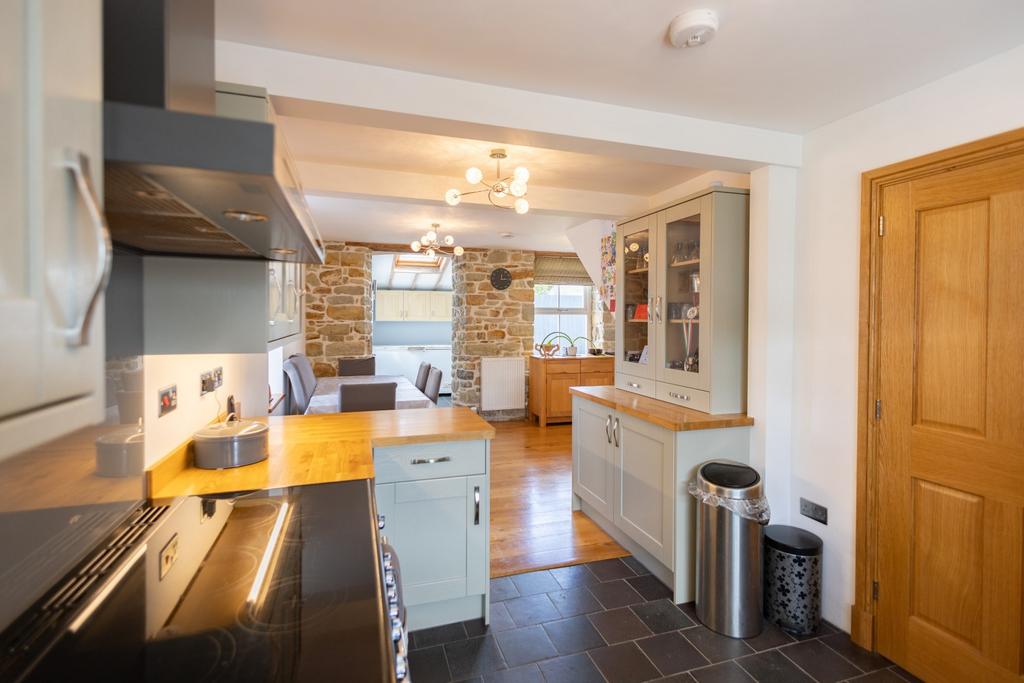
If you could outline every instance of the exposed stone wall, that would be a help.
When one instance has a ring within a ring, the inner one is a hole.
[[[306,265],[305,329],[306,353],[312,362],[317,376],[336,376],[337,362],[340,357],[366,357],[372,354],[372,311],[371,304],[372,250],[363,246],[350,246],[340,242],[326,242],[326,261],[323,266]]]
[[[534,296],[533,286],[534,252],[491,249],[467,251],[463,256],[455,258],[453,265],[453,362],[452,397],[454,405],[480,407],[480,358],[487,357],[529,356],[533,346]],[[512,276],[512,285],[504,291],[495,290],[490,283],[490,273],[499,266],[508,269]],[[489,419],[521,419],[526,416],[524,410],[490,412],[482,414]]]
[[[603,349],[606,353],[610,353],[614,350],[615,340],[615,331],[614,314],[604,304],[598,287],[594,287],[592,291],[591,326],[591,339],[596,347]]]

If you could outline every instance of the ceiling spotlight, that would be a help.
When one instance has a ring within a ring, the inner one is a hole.
[[[699,9],[686,12],[675,17],[670,24],[668,31],[669,40],[674,47],[700,47],[711,41],[719,28],[718,16],[714,11],[707,9]]]
[[[269,220],[266,215],[258,212],[242,210],[227,210],[222,212],[225,217],[243,222],[265,222]]]

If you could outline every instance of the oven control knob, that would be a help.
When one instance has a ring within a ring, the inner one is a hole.
[[[388,568],[385,572],[385,582],[386,586],[391,587],[396,587],[396,580],[393,571]]]
[[[389,617],[393,620],[399,618],[399,607],[396,601],[395,603],[389,604]]]
[[[403,655],[396,655],[395,668],[396,678],[399,680],[404,680],[408,674],[406,660]]]
[[[397,593],[397,588],[394,586],[389,586],[386,590],[386,596],[390,604],[391,603],[397,603],[398,598]]]
[[[403,626],[400,620],[396,617],[392,619],[392,632],[391,632],[393,641],[398,642],[403,639]]]
[[[383,559],[385,563],[389,563],[393,560],[393,556],[391,552],[384,551],[383,555]]]
[[[383,562],[383,565],[386,571],[393,571],[393,566],[392,562],[389,558],[385,558]]]
[[[377,518],[377,523],[378,529],[383,530],[385,527],[385,515],[379,514]]]

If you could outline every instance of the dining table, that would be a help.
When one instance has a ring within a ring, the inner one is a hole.
[[[434,403],[410,381],[405,376],[375,375],[357,375],[338,377],[320,377],[305,414],[326,414],[339,412],[339,390],[341,386],[395,382],[396,386],[396,409],[408,409],[433,407]]]

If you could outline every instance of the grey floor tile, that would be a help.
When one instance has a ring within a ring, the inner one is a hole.
[[[509,576],[490,580],[490,601],[497,602],[513,598],[518,597],[519,593]]]
[[[542,626],[559,653],[563,655],[576,653],[606,645],[604,640],[590,621],[584,616],[577,616],[569,619],[547,623]]]
[[[650,571],[638,560],[632,556],[628,556],[619,559],[625,564],[638,576],[650,574]]]
[[[543,661],[538,664],[540,669],[548,683],[605,683],[605,680],[591,659],[587,654],[576,654]]]
[[[589,591],[598,599],[604,608],[611,609],[644,602],[642,596],[638,593],[624,580],[613,580],[588,587]]]
[[[814,683],[813,679],[800,670],[796,665],[777,650],[770,650],[735,660],[739,665],[759,683]]]
[[[599,580],[606,581],[631,577],[637,575],[623,562],[618,558],[589,563],[587,566]]]
[[[710,663],[704,656],[677,632],[670,632],[640,640],[635,642],[663,675],[670,675],[686,671],[698,667],[705,666]]]
[[[443,646],[435,646],[410,652],[408,662],[410,677],[419,683],[448,683],[451,679]]]
[[[791,633],[796,640],[807,640],[821,637],[840,632],[842,631],[825,620],[821,620],[817,628],[811,634],[799,634]]]
[[[696,610],[694,601],[687,603],[683,603],[676,605],[696,624],[700,624],[699,620],[696,615]]]
[[[468,635],[462,623],[454,623],[416,631],[410,632],[410,649],[412,650],[440,645],[449,642],[466,639]]]
[[[889,669],[881,669],[852,678],[847,680],[851,683],[907,683],[907,679],[901,677],[893,671]]]
[[[549,570],[550,574],[558,581],[562,588],[566,589],[585,586],[600,582],[587,565],[576,565],[572,566],[564,567]]]
[[[923,683],[923,681],[901,667],[895,665],[889,668],[891,671],[910,683]]]
[[[690,627],[695,624],[670,600],[665,599],[633,605],[630,608],[652,632],[656,634]]]
[[[563,617],[570,617],[602,610],[602,605],[586,587],[580,587],[548,593],[548,596]]]
[[[484,683],[545,683],[544,678],[536,664],[530,664],[527,665],[495,672],[488,674],[484,676]]]
[[[660,673],[634,642],[629,642],[592,650],[588,654],[608,681],[618,683],[638,683],[659,677]]]
[[[712,662],[716,663],[750,654],[754,652],[743,640],[731,638],[714,632],[701,625],[687,630],[682,634]]]
[[[625,579],[646,600],[669,599],[673,596],[671,590],[656,577],[650,574],[639,576]]]
[[[863,672],[818,639],[813,639],[782,647],[778,651],[788,657],[820,683],[835,683],[858,675]]]
[[[726,661],[704,668],[692,670],[688,673],[699,683],[753,683],[754,679],[743,669],[739,665],[732,661]]]
[[[752,638],[745,639],[745,642],[756,651],[762,651],[793,643],[796,640],[777,626],[766,622],[762,631],[759,635]]]
[[[521,596],[531,595],[561,590],[561,586],[547,570],[516,575],[509,577],[515,586]]]
[[[545,593],[540,594],[507,600],[504,604],[515,624],[519,626],[527,626],[563,618]]]
[[[509,667],[516,667],[549,658],[555,657],[558,653],[542,627],[537,625],[502,632],[495,635],[496,641]]]
[[[653,632],[628,608],[620,608],[588,615],[589,619],[607,643],[616,643],[648,636]]]
[[[508,611],[505,603],[492,603],[490,610],[490,623],[488,628],[488,632],[493,633],[511,629],[517,627]],[[469,633],[467,628],[467,635],[474,635]]]
[[[476,675],[480,675],[508,668],[493,636],[489,635],[446,644],[443,646],[453,680],[459,681]]]
[[[821,641],[850,661],[862,671],[869,672],[889,667],[892,663],[881,655],[866,650],[853,643],[848,634],[842,632],[821,637]]]

